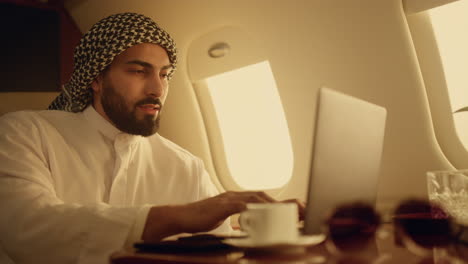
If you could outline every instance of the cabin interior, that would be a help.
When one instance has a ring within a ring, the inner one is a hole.
[[[105,0],[17,1],[0,3],[41,10],[53,10],[66,18],[67,29],[60,31],[60,63],[56,86],[43,88],[18,87],[14,84],[21,79],[28,80],[35,70],[46,67],[34,55],[24,62],[32,64],[30,68],[0,90],[0,114],[18,110],[45,109],[58,93],[71,72],[73,48],[81,36],[99,19],[118,12],[136,12],[148,15],[173,36],[177,44],[179,58],[176,72],[170,83],[170,92],[164,108],[160,133],[202,159],[213,180],[220,190],[263,190],[280,200],[294,198],[306,201],[314,132],[317,93],[321,86],[325,86],[384,107],[387,111],[387,117],[377,196],[377,209],[387,215],[398,203],[409,198],[427,198],[426,172],[430,171],[468,168],[468,153],[463,143],[468,131],[463,129],[464,113],[454,113],[468,102],[466,82],[467,44],[467,33],[462,31],[468,23],[461,10],[468,10],[467,0],[429,0],[293,0],[283,1],[261,0],[199,0],[195,1],[171,0]],[[450,50],[458,48],[456,57],[465,61],[453,69],[446,62],[447,51],[443,45],[444,33],[451,32],[461,39],[445,41],[454,45]],[[2,50],[14,57],[21,56],[13,50]],[[444,12],[447,25],[436,17]],[[6,69],[1,79],[10,77]],[[39,85],[30,80],[29,86]],[[35,46],[34,40],[26,46]]]

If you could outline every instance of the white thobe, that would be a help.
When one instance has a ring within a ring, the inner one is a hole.
[[[217,191],[205,170],[202,161],[180,147],[157,134],[149,137],[135,136],[123,133],[108,122],[91,107],[80,113],[72,113],[61,111],[25,111],[6,114],[0,118],[0,246],[15,263],[106,263],[110,254],[123,247],[126,242],[134,242],[141,237],[149,205],[170,205],[188,203],[216,195]],[[218,231],[229,231],[227,220]]]

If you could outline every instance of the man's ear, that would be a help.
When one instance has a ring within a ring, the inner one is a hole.
[[[103,84],[103,77],[102,73],[95,78],[91,84],[91,86],[95,94],[100,94],[102,90]]]

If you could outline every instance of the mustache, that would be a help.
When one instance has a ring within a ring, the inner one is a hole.
[[[162,103],[159,98],[154,98],[148,97],[150,98],[146,98],[139,101],[134,105],[137,106],[148,104],[153,104],[158,105],[161,109],[162,107]]]

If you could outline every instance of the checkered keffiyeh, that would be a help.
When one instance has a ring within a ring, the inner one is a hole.
[[[177,59],[177,52],[175,44],[170,35],[162,29],[151,19],[143,15],[135,13],[122,13],[109,16],[96,23],[82,38],[74,53],[74,70],[69,82],[64,85],[62,91],[56,99],[52,102],[48,108],[50,110],[62,110],[72,112],[82,112],[92,101],[93,94],[90,86],[93,81],[107,66],[111,64],[114,58],[123,51],[135,45],[142,43],[152,43],[160,45],[167,51],[171,65],[173,69],[169,74],[169,79],[176,67]]]

